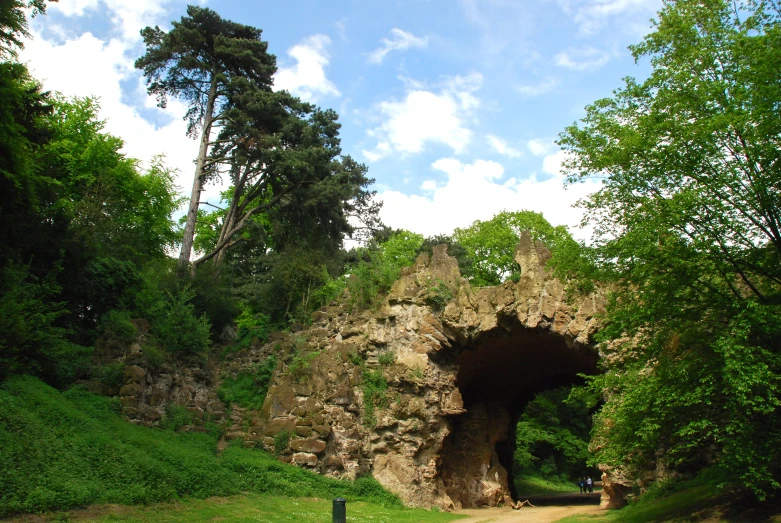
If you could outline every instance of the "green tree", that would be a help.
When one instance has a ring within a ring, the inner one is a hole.
[[[514,273],[518,273],[520,269],[514,259],[515,249],[522,231],[528,231],[533,239],[541,241],[553,250],[568,242],[574,242],[564,226],[553,227],[540,213],[529,211],[520,211],[514,212],[502,211],[486,222],[477,220],[468,228],[454,230],[453,237],[469,254],[474,262],[473,271],[470,280],[476,286],[491,286],[500,284]]]
[[[207,159],[212,142],[213,127],[224,124],[227,96],[231,89],[236,89],[236,81],[245,89],[271,91],[276,68],[275,57],[267,52],[268,43],[262,41],[260,29],[225,20],[208,8],[188,6],[187,15],[178,22],[172,22],[173,28],[167,33],[158,27],[146,27],[141,32],[147,49],[145,54],[136,61],[135,66],[143,71],[147,79],[148,92],[155,95],[160,106],[164,108],[170,96],[184,99],[190,105],[185,117],[188,123],[188,134],[194,137],[200,129],[200,147],[196,162],[193,187],[183,235],[180,263],[183,267],[189,263],[193,242],[200,198],[210,165]]]
[[[29,37],[28,26],[28,22],[25,10],[30,9],[33,17],[45,12],[46,5],[44,0],[8,0],[0,4],[0,58],[16,56],[16,50],[23,47],[23,38]]]
[[[595,428],[597,461],[643,470],[659,456],[679,471],[692,472],[710,462],[724,468],[735,482],[750,487],[760,496],[779,487],[781,432],[777,408],[781,405],[781,222],[781,151],[778,138],[781,128],[777,109],[781,101],[781,77],[776,73],[781,56],[781,9],[776,1],[681,0],[664,2],[653,32],[631,50],[637,60],[648,56],[654,71],[643,83],[630,78],[612,96],[588,106],[585,118],[562,133],[559,144],[572,155],[565,166],[571,183],[593,175],[603,178],[602,188],[582,203],[596,232],[593,255],[601,278],[614,285],[602,340],[612,340],[605,374],[592,379],[592,389],[608,395]]]
[[[369,307],[375,305],[378,299],[389,291],[393,283],[399,278],[402,268],[412,264],[420,251],[424,240],[422,235],[403,230],[398,230],[391,234],[389,238],[382,243],[371,245],[367,248],[361,249],[356,253],[357,259],[348,270],[347,285],[353,302],[362,307]]]
[[[197,266],[211,259],[221,262],[230,248],[240,243],[260,242],[279,251],[288,243],[300,244],[303,236],[311,243],[332,251],[341,247],[343,236],[354,233],[355,226],[350,223],[349,218],[361,218],[370,225],[377,221],[376,215],[379,208],[371,199],[374,193],[365,189],[373,181],[366,177],[366,167],[341,154],[338,117],[333,110],[324,111],[304,103],[285,92],[268,92],[239,87],[230,97],[226,120],[209,160],[213,170],[231,179],[232,185],[223,198],[226,208],[215,213],[220,219],[207,218],[203,223],[210,229],[206,235],[210,241],[203,256],[193,263]]]
[[[579,399],[567,400],[571,387],[563,387],[539,393],[529,402],[516,426],[516,446],[514,456],[517,472],[523,474],[538,475],[547,471],[550,480],[564,479],[568,481],[587,473],[587,462],[589,458],[588,444],[591,419],[588,407]],[[543,471],[541,465],[546,462],[555,464],[555,470]]]

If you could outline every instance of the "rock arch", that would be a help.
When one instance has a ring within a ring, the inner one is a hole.
[[[272,450],[275,436],[284,431],[292,435],[286,460],[334,477],[354,477],[368,473],[410,505],[448,508],[498,505],[513,496],[508,468],[512,453],[512,433],[522,408],[535,392],[572,380],[579,373],[595,373],[598,355],[590,340],[598,325],[595,316],[604,306],[597,295],[568,299],[563,285],[544,268],[551,252],[524,233],[515,254],[522,271],[520,280],[495,287],[474,289],[461,276],[455,259],[447,255],[445,246],[435,247],[431,258],[422,254],[393,286],[384,305],[378,311],[350,313],[345,306],[332,306],[316,312],[312,328],[271,342],[265,350],[276,351],[283,357],[260,415],[254,419],[247,439]]]

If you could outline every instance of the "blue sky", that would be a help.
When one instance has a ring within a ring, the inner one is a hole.
[[[559,167],[564,155],[553,142],[564,128],[584,115],[584,106],[620,87],[623,76],[643,77],[649,72],[647,63],[635,64],[626,46],[641,40],[662,0],[290,0],[286,2],[235,0],[208,0],[201,3],[228,19],[260,28],[279,64],[275,84],[321,106],[334,108],[340,115],[343,152],[366,164],[384,205],[382,216],[386,224],[426,234],[448,233],[503,210],[529,209],[541,212],[553,223],[576,227],[582,213],[571,204],[599,186],[597,181],[564,189]],[[125,152],[148,163],[154,154],[165,153],[168,164],[179,169],[178,184],[189,195],[197,144],[184,135],[184,105],[175,102],[163,111],[145,92],[144,80],[131,64],[144,50],[137,31],[148,24],[165,28],[184,14],[187,2],[173,0],[61,0],[31,24],[34,37],[20,56],[47,88],[69,95],[99,96],[108,131],[125,139]],[[214,201],[220,187],[210,187],[206,195]],[[577,237],[586,238],[589,230],[573,230]]]

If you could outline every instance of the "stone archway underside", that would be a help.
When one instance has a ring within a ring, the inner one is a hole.
[[[457,385],[461,393],[466,412],[450,421],[451,431],[443,446],[439,468],[447,494],[455,506],[468,507],[493,506],[515,497],[512,475],[515,427],[524,407],[536,393],[558,386],[572,384],[579,374],[595,374],[597,355],[593,351],[571,349],[561,336],[525,329],[515,333],[508,333],[479,342],[471,350],[465,349],[457,357]]]
[[[273,449],[275,436],[284,430],[293,435],[283,459],[329,476],[350,478],[369,473],[409,505],[429,507],[490,506],[503,502],[510,495],[507,474],[508,437],[522,406],[534,393],[561,382],[570,382],[577,373],[594,373],[598,355],[589,342],[598,326],[594,317],[603,304],[597,295],[568,300],[563,286],[544,269],[550,251],[524,234],[515,255],[523,273],[520,281],[490,288],[472,289],[459,273],[456,260],[447,255],[445,246],[436,247],[430,260],[425,254],[396,281],[383,307],[373,312],[349,313],[346,306],[334,305],[315,313],[311,329],[274,340],[261,350],[278,352],[282,357],[260,415],[252,417],[250,429],[241,436],[247,443]],[[388,388],[374,401],[365,379],[368,372],[381,376]],[[308,367],[292,369],[292,361],[308,353]]]

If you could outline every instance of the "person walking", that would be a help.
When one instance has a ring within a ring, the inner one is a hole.
[[[579,478],[578,480],[578,484],[580,492],[581,493],[585,492],[584,491],[585,486],[585,482],[583,478]]]
[[[586,486],[589,493],[592,493],[593,491],[593,482],[591,477],[589,476],[586,480]]]

